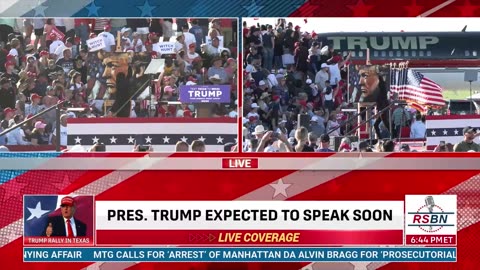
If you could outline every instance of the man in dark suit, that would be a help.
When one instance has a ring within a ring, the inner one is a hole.
[[[76,210],[75,202],[74,198],[68,196],[61,199],[61,211],[62,215],[49,218],[45,230],[45,236],[50,237],[50,236],[57,237],[81,237],[86,236],[86,224],[77,219],[73,218]]]

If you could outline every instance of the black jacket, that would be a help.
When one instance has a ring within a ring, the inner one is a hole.
[[[52,226],[52,237],[66,237],[67,235],[64,221],[63,216],[56,216],[48,219],[48,221],[43,232],[43,236],[46,236],[46,229],[51,222]],[[77,233],[77,237],[82,237],[86,236],[86,231],[87,227],[86,224],[77,219],[73,219],[75,220],[76,231]]]

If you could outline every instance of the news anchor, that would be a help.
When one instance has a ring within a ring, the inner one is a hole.
[[[61,216],[50,217],[48,220],[45,230],[44,229],[45,235],[43,236],[51,237],[49,236],[58,237],[81,237],[86,236],[86,230],[87,232],[86,224],[77,219],[74,218],[76,207],[74,198],[68,196],[61,199]]]

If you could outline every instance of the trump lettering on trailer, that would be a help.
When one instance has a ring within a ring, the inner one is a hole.
[[[180,86],[180,101],[186,103],[231,103],[230,97],[231,87],[230,85],[191,85],[187,86]]]
[[[407,195],[405,207],[406,211],[405,226],[405,230],[406,244],[415,245],[456,245],[457,221],[457,208],[455,195]]]

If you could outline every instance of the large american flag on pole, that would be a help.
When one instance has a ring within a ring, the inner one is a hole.
[[[440,107],[445,105],[445,101],[442,92],[443,91],[442,87],[419,72],[408,68],[406,69],[393,69],[391,73],[391,78],[390,89],[392,93],[397,95],[398,99],[405,100],[418,108],[433,107]]]

